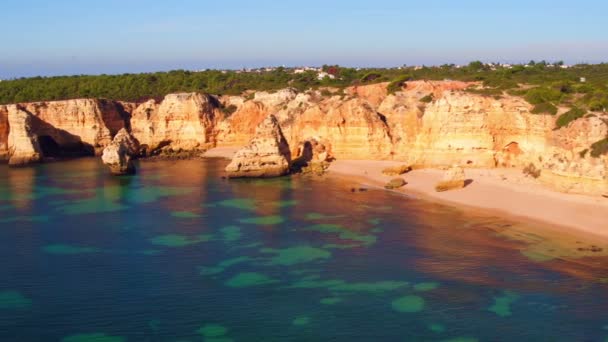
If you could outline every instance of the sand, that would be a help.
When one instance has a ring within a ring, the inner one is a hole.
[[[447,203],[496,211],[504,215],[520,217],[550,224],[557,229],[573,229],[608,239],[608,199],[600,196],[595,197],[557,192],[542,186],[536,180],[524,176],[519,169],[465,169],[466,178],[473,180],[468,186],[462,189],[445,192],[436,192],[434,186],[441,178],[444,171],[436,169],[413,170],[401,176],[409,183],[397,191],[413,196]],[[357,183],[372,187],[381,187],[394,177],[381,174],[383,168],[403,164],[398,162],[384,161],[339,160],[332,163],[329,169],[329,175],[350,177]]]
[[[212,158],[219,158],[232,159],[232,158],[236,152],[241,148],[239,147],[216,147],[211,149],[210,149],[203,153],[203,157]]]

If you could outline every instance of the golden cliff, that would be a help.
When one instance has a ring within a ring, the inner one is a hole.
[[[497,99],[464,91],[469,83],[450,81],[412,81],[393,94],[387,94],[387,83],[353,87],[343,90],[311,91],[300,93],[288,88],[274,93],[258,92],[248,96],[223,96],[218,98],[197,93],[168,95],[160,102],[152,100],[139,104],[92,100],[76,100],[18,105],[20,109],[33,116],[29,135],[37,136],[43,157],[47,156],[51,140],[61,148],[79,143],[97,150],[107,145],[123,125],[148,150],[202,150],[215,146],[245,146],[254,136],[256,127],[270,115],[275,115],[293,156],[299,155],[298,149],[304,141],[322,142],[330,155],[338,159],[362,159],[397,160],[428,167],[457,164],[467,167],[491,168],[502,167],[523,168],[530,165],[541,170],[539,180],[561,191],[593,194],[606,193],[608,189],[608,155],[594,156],[587,152],[592,144],[608,136],[608,114],[596,113],[577,120],[560,129],[555,129],[556,116],[530,114],[531,106],[521,98],[505,95]],[[13,125],[7,107],[0,106],[0,156],[21,149],[12,145],[8,137]]]

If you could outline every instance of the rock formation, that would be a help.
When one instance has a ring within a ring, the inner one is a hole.
[[[134,174],[136,170],[132,159],[137,156],[139,151],[139,143],[127,130],[123,128],[116,135],[111,143],[103,150],[102,159],[103,163],[109,167],[112,174],[117,175]]]
[[[0,105],[0,162],[3,161],[8,160],[8,137],[9,133],[8,114],[8,110],[6,106]]]
[[[443,177],[441,181],[435,186],[436,191],[440,192],[458,189],[465,187],[465,175],[464,171],[460,166],[454,165],[445,172]]]
[[[392,178],[384,187],[384,188],[389,189],[396,189],[402,187],[407,184],[406,181],[402,178]]]
[[[257,127],[272,114],[276,118],[296,160],[304,156],[304,143],[316,142],[324,147],[327,155],[337,159],[399,160],[414,167],[443,167],[454,164],[470,167],[488,168],[501,167],[522,169],[531,164],[541,170],[539,181],[557,190],[575,193],[600,194],[608,192],[608,154],[591,156],[590,146],[608,136],[608,114],[597,112],[579,119],[560,129],[554,129],[557,116],[531,114],[531,105],[522,98],[505,94],[497,98],[464,91],[471,83],[451,81],[409,81],[398,91],[389,95],[385,83],[350,87],[341,92],[322,92],[314,90],[299,93],[292,88],[274,92],[249,92],[247,96],[223,96],[218,98],[198,93],[169,94],[160,102],[152,100],[140,104],[124,102],[85,99],[21,104],[19,108],[29,115],[28,134],[31,142],[38,136],[39,158],[29,145],[24,147],[12,145],[8,137],[13,129],[10,124],[8,106],[0,106],[0,159],[7,159],[10,150],[15,155],[29,156],[21,159],[21,163],[42,158],[99,154],[121,128],[126,127],[149,153],[190,151],[194,153],[212,147],[243,147],[255,136]],[[15,133],[24,132],[24,123],[17,123]],[[428,95],[432,95],[432,102],[420,100]],[[313,159],[325,155],[322,151],[315,154]]]
[[[131,132],[148,151],[153,151],[166,146],[174,150],[202,150],[213,146],[215,142],[215,127],[221,118],[218,101],[209,95],[205,95],[197,93],[181,93],[177,94],[168,94],[159,104],[154,100],[150,100],[138,106],[132,113],[130,122]]]
[[[8,150],[9,160],[8,162],[10,166],[22,166],[32,163],[39,162],[42,158],[42,154],[37,135],[33,131],[33,116],[27,112],[21,109],[16,105],[10,105],[8,108],[8,123],[11,129],[8,135]]]
[[[226,169],[230,178],[245,177],[274,177],[284,175],[288,173],[291,159],[291,155],[288,144],[282,132],[278,122],[275,116],[270,115],[258,126],[254,137],[247,146],[237,152],[231,162]]]
[[[411,171],[412,170],[411,166],[407,165],[399,165],[397,166],[389,167],[382,170],[382,174],[390,176],[398,176]]]

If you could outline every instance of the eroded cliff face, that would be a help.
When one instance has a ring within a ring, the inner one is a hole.
[[[297,150],[306,141],[321,142],[329,155],[338,159],[390,159],[430,167],[456,164],[468,167],[507,167],[522,168],[531,164],[541,170],[540,180],[560,191],[597,194],[608,192],[608,156],[593,157],[586,152],[592,144],[608,136],[608,114],[598,114],[579,119],[560,129],[555,129],[555,116],[530,114],[531,106],[521,98],[505,95],[498,99],[463,91],[471,83],[448,81],[412,81],[393,94],[388,94],[385,83],[348,88],[326,97],[318,91],[298,92],[292,89],[285,89],[274,93],[258,92],[248,96],[225,96],[218,98],[196,93],[169,94],[160,102],[152,100],[140,104],[94,100],[74,100],[20,105],[18,109],[31,116],[28,134],[38,138],[43,156],[54,142],[61,150],[74,146],[84,146],[97,150],[108,145],[115,134],[124,127],[149,151],[161,148],[176,150],[197,150],[217,146],[245,146],[251,141],[258,126],[271,115],[275,116],[293,156],[299,155]],[[7,106],[0,106],[0,156],[12,149],[8,133],[12,131]],[[19,151],[17,140],[13,140],[13,151]],[[16,130],[24,132],[19,125]]]
[[[61,147],[77,146],[83,144],[98,152],[112,141],[112,137],[125,125],[125,113],[118,103],[112,101],[89,99],[76,99],[74,100],[28,103],[20,104],[21,109],[36,117],[37,121],[33,131],[43,140],[50,138],[49,143],[55,143]]]
[[[9,161],[9,165],[14,166],[21,166],[38,162],[42,159],[42,152],[37,135],[33,133],[34,129],[33,122],[35,118],[29,113],[21,109],[16,105],[8,105],[8,118],[11,129],[8,138],[9,152],[8,150]]]
[[[186,150],[205,149],[215,145],[216,139],[217,126],[223,117],[219,108],[219,101],[210,96],[197,93],[181,93],[167,95],[159,104],[154,100],[147,101],[133,110],[130,121],[130,126],[133,136],[138,139],[141,144],[149,150],[154,150],[168,145],[172,150]]]
[[[8,139],[9,131],[8,114],[8,110],[6,106],[0,105],[0,161],[8,160]]]

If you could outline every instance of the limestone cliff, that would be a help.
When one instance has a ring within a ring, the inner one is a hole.
[[[0,105],[0,161],[8,160],[8,137],[9,133],[8,114],[8,110],[6,106]]]
[[[187,150],[204,149],[214,145],[216,141],[215,137],[216,127],[222,118],[218,100],[210,96],[197,93],[180,93],[167,95],[160,103],[151,99],[135,108],[131,116],[130,124],[133,135],[150,151],[166,146],[174,150]]]
[[[11,129],[8,138],[9,152],[8,150],[9,160],[9,165],[14,166],[21,166],[40,161],[42,158],[42,154],[37,135],[33,133],[33,121],[34,117],[30,114],[14,105],[8,106],[8,119]]]
[[[60,147],[77,148],[82,145],[99,153],[101,149],[112,141],[112,137],[125,125],[126,114],[118,103],[112,101],[89,99],[77,99],[61,101],[27,103],[20,106],[38,119],[34,128],[35,133],[47,140],[52,144],[56,144]]]
[[[288,174],[291,160],[291,155],[289,147],[276,118],[271,114],[256,128],[256,132],[254,137],[247,146],[237,152],[231,162],[226,168],[229,177],[233,178],[244,177],[274,177]]]
[[[254,137],[258,126],[272,115],[280,127],[286,143],[293,148],[291,155],[301,156],[303,143],[313,141],[321,143],[326,154],[338,159],[389,159],[430,167],[457,164],[466,167],[499,167],[522,168],[531,165],[541,170],[539,180],[561,191],[594,194],[608,192],[608,155],[592,156],[588,151],[592,144],[608,136],[608,114],[598,113],[579,119],[560,129],[555,129],[556,116],[531,114],[531,105],[521,98],[504,94],[498,98],[484,96],[465,91],[471,83],[448,81],[412,81],[405,83],[401,90],[388,95],[386,83],[350,87],[343,91],[333,90],[334,95],[314,90],[299,93],[293,89],[270,92],[251,93],[247,96],[213,96],[195,93],[169,94],[161,101],[151,100],[140,104],[98,100],[75,100],[22,104],[12,112],[8,106],[0,106],[0,159],[11,152],[25,162],[36,159],[36,152],[42,156],[91,154],[108,145],[119,130],[125,126],[150,151],[163,149],[180,150],[197,150],[217,146],[246,146]],[[38,141],[39,151],[35,151],[34,141]]]

